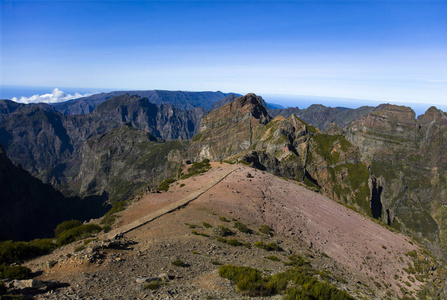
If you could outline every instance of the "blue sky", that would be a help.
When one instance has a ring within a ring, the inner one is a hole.
[[[380,102],[447,104],[447,1],[192,1],[2,1],[1,48],[1,85],[98,88],[117,90],[126,89],[216,90],[241,93],[254,92],[261,95],[283,95],[285,100],[294,95],[305,95],[376,100]]]

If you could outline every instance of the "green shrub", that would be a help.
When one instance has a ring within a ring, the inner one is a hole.
[[[277,256],[271,255],[272,256],[267,256],[266,258],[273,261],[280,261],[280,260]]]
[[[237,221],[235,222],[234,223],[235,228],[237,228],[240,232],[248,234],[254,233],[253,232],[247,225],[242,223],[242,222]]]
[[[185,268],[190,266],[190,265],[178,259],[175,260],[171,262],[172,265]]]
[[[54,250],[57,246],[52,239],[38,239],[28,242],[18,242],[8,241],[0,242],[0,264],[5,264],[20,263],[26,260],[42,255],[46,254]]]
[[[197,235],[204,236],[205,237],[209,237],[209,235],[203,232],[198,232],[194,230],[193,229],[192,234]]]
[[[288,258],[291,261],[289,262],[283,263],[287,266],[289,266],[300,267],[305,265],[308,264],[304,258],[299,255],[289,255]]]
[[[267,244],[262,241],[259,241],[254,244],[254,245],[259,248],[268,251],[282,251],[282,250],[277,244],[273,242],[267,243]]]
[[[239,267],[231,265],[219,266],[219,276],[226,278],[236,284],[238,291],[248,296],[266,296],[271,295],[273,291],[267,287],[266,281],[262,276],[259,270],[247,267]]]
[[[0,279],[7,279],[5,278],[12,279],[22,280],[25,279],[29,279],[31,274],[31,270],[29,268],[22,266],[14,266],[0,265]]]
[[[174,183],[176,180],[173,178],[169,178],[167,179],[160,183],[160,184],[157,189],[160,191],[168,191],[169,189],[170,184]]]
[[[214,233],[215,231],[216,235],[223,237],[227,236],[234,235],[234,232],[228,228],[221,225],[216,228],[215,227]]]
[[[63,232],[79,226],[82,225],[81,221],[77,220],[68,220],[70,221],[65,221],[57,225],[57,226],[55,229],[55,236],[57,239],[62,232]]]
[[[260,271],[249,267],[240,267],[231,265],[219,266],[219,276],[226,278],[235,283],[239,292],[245,295],[252,296],[266,296],[280,294],[286,292],[285,299],[354,299],[348,294],[325,282],[320,282],[310,274],[310,270],[306,269],[296,268],[290,269],[272,276],[263,277]],[[290,287],[291,283],[295,286]]]
[[[211,228],[214,227],[210,224],[206,222],[204,222],[202,223],[205,228]]]
[[[226,243],[229,245],[234,246],[240,246],[243,244],[236,239],[229,239],[227,241],[226,239]]]
[[[273,236],[273,229],[266,225],[261,225],[258,230],[260,232],[268,235]]]
[[[87,225],[82,225],[68,230],[61,233],[59,236],[57,240],[60,245],[65,245],[81,239],[89,237],[93,234],[100,232],[102,229],[99,225],[93,224],[85,224]]]
[[[181,176],[181,179],[186,179],[195,175],[201,174],[207,172],[211,167],[210,162],[209,164],[209,159],[205,159],[200,162],[194,162],[188,169],[188,174]]]
[[[156,280],[154,281],[153,281],[144,286],[145,289],[156,290],[161,286],[163,285],[163,282],[160,280]]]
[[[229,222],[224,216],[220,216],[222,217],[219,217],[219,220],[223,222]]]

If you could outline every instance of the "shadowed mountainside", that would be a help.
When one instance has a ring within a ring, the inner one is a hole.
[[[75,218],[81,220],[88,220],[92,218],[97,218],[105,213],[106,208],[103,204],[104,198],[99,196],[82,199],[76,197],[66,198],[58,191],[48,184],[43,184],[40,180],[35,178],[20,167],[14,166],[6,156],[3,146],[0,143],[0,188],[1,192],[0,203],[0,240],[28,240],[54,236],[54,229],[56,225],[65,220]]]

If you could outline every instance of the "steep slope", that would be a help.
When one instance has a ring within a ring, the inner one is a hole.
[[[228,159],[233,160],[242,160],[262,170],[266,170],[276,175],[304,182],[309,186],[324,193],[335,200],[354,207],[371,216],[370,200],[371,194],[369,185],[370,175],[366,164],[361,163],[359,151],[341,135],[336,136],[324,134],[293,115],[286,119],[281,116],[271,120],[266,111],[261,98],[252,94],[248,94],[204,116],[202,120],[200,133],[192,139],[190,150],[190,156],[199,159],[207,158],[214,160]]]
[[[65,116],[55,110],[52,106],[44,104],[23,106],[8,114],[4,121],[0,123],[0,142],[4,144],[8,155],[15,164],[20,164],[33,175],[38,177],[44,181],[57,185],[69,183],[78,175],[82,155],[81,151],[84,142],[92,136],[106,133],[111,130],[126,124],[149,133],[155,137],[168,140],[181,139],[188,139],[198,132],[200,119],[203,115],[203,110],[199,108],[187,111],[178,109],[168,104],[155,105],[147,99],[136,96],[123,95],[118,97],[112,98],[95,108],[93,112],[87,115],[71,116]]]
[[[151,215],[155,217],[148,223],[140,223],[118,240],[102,242],[103,236],[87,245],[85,250],[74,252],[74,248],[84,245],[83,241],[57,250],[51,255],[27,263],[35,271],[43,271],[40,280],[58,280],[71,286],[36,297],[47,299],[60,299],[65,297],[97,299],[104,298],[181,298],[202,299],[207,298],[246,299],[246,294],[236,292],[236,286],[218,275],[219,264],[252,267],[258,269],[265,276],[299,268],[320,281],[328,282],[358,298],[375,299],[394,298],[413,295],[432,279],[430,260],[403,235],[394,233],[321,195],[308,190],[296,183],[245,166],[214,163],[212,169],[208,173],[172,184],[169,192],[147,194],[126,209],[113,233],[118,233],[129,224]],[[408,265],[413,266],[413,257],[407,253],[418,255],[416,262],[423,268],[415,274],[408,274]],[[163,277],[163,284],[151,290],[144,288],[148,283]],[[259,241],[279,246],[276,250],[268,251],[257,246]],[[262,224],[273,228],[272,234],[268,235],[257,231]],[[238,230],[236,220],[248,226],[253,232]],[[222,237],[222,227],[234,232],[228,237]],[[182,200],[196,193],[190,204],[184,205]],[[293,266],[293,259],[302,257],[300,267]],[[51,260],[58,262],[51,268],[46,267],[45,262]],[[175,207],[177,202],[180,207],[169,212],[166,207]],[[289,281],[288,288],[295,284]]]
[[[281,109],[267,110],[272,117],[281,116],[287,118],[294,114],[306,122],[324,131],[332,124],[334,124],[340,128],[344,128],[352,122],[376,109],[373,107],[365,106],[354,109],[338,107],[333,108],[318,104],[314,104],[305,109],[300,109],[296,107]]]
[[[91,137],[84,143],[82,151],[82,161],[79,174],[70,185],[69,189],[80,195],[100,195],[107,192],[110,202],[128,199],[139,188],[155,185],[177,171],[186,152],[188,141],[173,141],[163,142],[151,136],[147,132],[136,129],[127,125],[123,125],[104,134]]]
[[[7,118],[9,114],[13,113],[14,111],[23,106],[23,104],[20,104],[10,100],[6,100],[0,99],[0,122],[1,122]]]
[[[209,113],[202,118],[200,128],[200,133],[192,139],[193,142],[190,148],[190,156],[194,157],[198,155],[201,158],[208,158],[214,160],[222,159],[249,149],[257,142],[255,139],[263,129],[264,125],[268,123],[271,119],[266,110],[262,98],[252,94],[247,94],[246,96],[237,98],[231,102]]]
[[[414,111],[407,107],[387,105],[350,125],[346,135],[347,139],[360,147],[363,158],[370,164],[372,174],[375,178],[375,204],[383,209],[377,212],[377,216],[392,226],[412,234],[420,240],[424,240],[430,243],[433,250],[440,245],[447,250],[447,235],[445,219],[447,215],[446,203],[447,181],[447,117],[445,113],[433,107],[416,120]],[[437,254],[444,256],[445,251],[438,249]]]
[[[0,143],[4,144],[8,155],[15,164],[20,164],[33,175],[37,175],[47,168],[56,166],[60,162],[64,161],[70,157],[74,151],[73,142],[65,126],[65,117],[55,111],[52,106],[44,104],[36,104],[34,105],[24,105],[8,115],[0,125]]]
[[[54,229],[56,225],[65,220],[74,218],[84,220],[101,216],[105,211],[105,207],[102,205],[104,200],[100,197],[92,197],[82,200],[78,198],[66,198],[58,191],[48,184],[44,184],[39,180],[33,177],[26,171],[19,167],[14,166],[6,156],[3,146],[0,143],[0,188],[1,192],[0,203],[0,240],[28,240],[36,238],[50,237],[54,236]]]
[[[221,92],[197,92],[175,91],[152,90],[150,91],[116,91],[108,93],[102,93],[53,105],[57,110],[65,115],[72,115],[89,114],[100,104],[111,98],[128,94],[131,95],[135,95],[144,98],[148,98],[150,102],[157,105],[164,104],[169,104],[179,109],[186,110],[192,110],[195,108],[201,108],[208,110],[212,108],[213,104],[229,95]]]

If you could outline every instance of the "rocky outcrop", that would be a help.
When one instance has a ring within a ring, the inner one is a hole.
[[[257,141],[259,135],[263,128],[271,119],[266,110],[262,98],[252,94],[247,94],[246,96],[240,97],[218,109],[211,112],[203,117],[200,126],[200,133],[192,139],[193,142],[190,148],[190,157],[207,158],[217,160],[249,150]]]
[[[420,240],[429,243],[433,249],[441,245],[447,248],[447,225],[445,225],[445,216],[447,216],[446,202],[447,184],[447,116],[441,111],[432,107],[424,114],[415,119],[415,114],[410,108],[392,105],[384,105],[352,124],[347,130],[346,138],[359,147],[363,158],[370,166],[372,174],[377,180],[376,188],[382,191],[377,199],[383,207],[379,216],[385,222],[414,236]]]
[[[354,147],[341,135],[335,136],[324,134],[293,115],[286,119],[281,116],[271,120],[266,111],[263,100],[253,94],[248,94],[206,115],[202,120],[200,133],[191,140],[190,155],[198,160],[205,158],[214,160],[225,159],[244,161],[259,169],[284,177],[297,180],[327,195],[336,200],[357,207],[371,216],[370,200],[369,173],[366,165],[361,163],[358,148]]]

